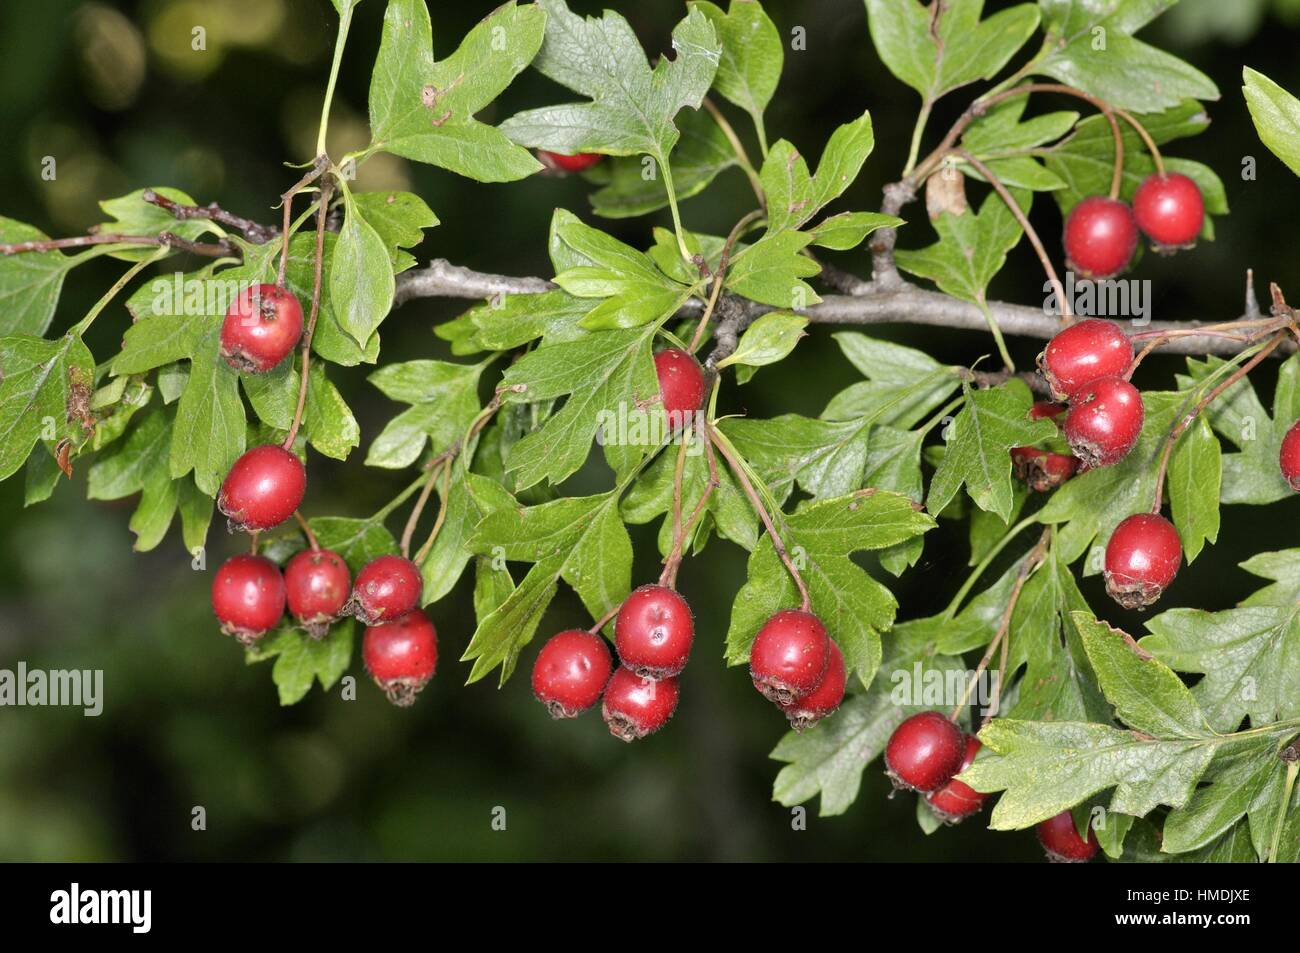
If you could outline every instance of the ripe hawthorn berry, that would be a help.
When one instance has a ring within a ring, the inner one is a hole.
[[[1063,239],[1069,267],[1089,279],[1104,279],[1114,276],[1125,268],[1134,254],[1138,238],[1138,227],[1132,210],[1125,202],[1094,194],[1075,205],[1067,217]]]
[[[1086,387],[1104,377],[1125,375],[1133,361],[1134,353],[1131,340],[1114,322],[1098,319],[1087,319],[1070,325],[1052,338],[1038,358],[1038,366],[1054,397],[1060,401],[1069,400]]]
[[[680,673],[685,666],[693,643],[693,618],[689,605],[676,591],[660,585],[644,585],[633,591],[620,609],[615,624],[615,644],[621,664],[640,676],[655,679],[671,677]]]
[[[351,575],[345,561],[334,551],[322,549],[301,551],[290,559],[284,570],[284,579],[289,610],[311,638],[320,639],[327,633],[330,625],[340,617],[351,591]]]
[[[212,607],[224,633],[232,636],[243,645],[251,645],[261,638],[264,633],[279,622],[285,610],[286,598],[285,584],[279,568],[270,560],[262,556],[238,555],[226,561],[214,576],[211,593]]]
[[[678,679],[674,678],[656,680],[639,677],[629,669],[619,666],[605,687],[602,704],[602,715],[612,735],[626,742],[638,740],[656,732],[670,720],[677,706],[679,695]]]
[[[797,731],[805,730],[836,711],[842,702],[845,693],[846,671],[842,652],[834,641],[830,639],[830,657],[826,670],[818,684],[806,695],[786,705],[779,706],[786,715],[792,728]]]
[[[954,777],[941,787],[927,794],[925,799],[931,810],[946,824],[953,825],[978,812],[989,795],[976,791]],[[982,746],[977,737],[967,734],[965,740],[965,751],[957,773],[958,775],[971,764]]]
[[[1075,457],[1039,448],[1022,446],[1012,448],[1010,452],[1016,477],[1037,492],[1047,492],[1061,485],[1073,476],[1078,468],[1079,462]]]
[[[1098,852],[1099,844],[1093,831],[1089,827],[1086,841],[1079,835],[1071,812],[1067,810],[1038,824],[1036,828],[1036,834],[1050,861],[1058,863],[1072,863],[1087,862]]]
[[[408,707],[435,674],[437,659],[437,635],[434,625],[423,611],[414,609],[392,622],[368,627],[363,638],[362,654],[365,667],[391,703],[400,707]]]
[[[1180,568],[1182,555],[1181,539],[1174,525],[1159,514],[1141,513],[1128,517],[1117,526],[1107,545],[1104,558],[1104,578],[1108,594],[1126,609],[1139,609],[1153,604],[1173,580]]]
[[[825,673],[831,657],[831,641],[822,622],[814,613],[801,610],[781,610],[769,618],[756,635],[750,650],[750,673],[755,688],[771,701],[779,705],[788,705],[801,699],[816,688]]]
[[[583,172],[593,166],[603,158],[602,154],[588,153],[581,153],[569,155],[539,149],[537,154],[540,161],[551,169],[571,173]]]
[[[1144,410],[1141,395],[1133,385],[1119,377],[1105,377],[1088,385],[1075,395],[1063,429],[1073,453],[1087,469],[1111,465],[1123,459],[1134,446],[1140,435],[1144,419]]]
[[[1138,226],[1152,241],[1154,250],[1163,254],[1193,246],[1201,232],[1204,222],[1204,200],[1200,189],[1190,177],[1178,173],[1168,173],[1164,175],[1151,175],[1142,182],[1134,196],[1133,211]]]
[[[936,711],[925,711],[910,717],[899,725],[890,737],[885,750],[886,771],[896,788],[930,792],[942,787],[959,771],[966,748],[963,732],[956,724]]]
[[[353,615],[365,625],[372,626],[404,616],[419,606],[423,582],[420,568],[408,559],[394,555],[384,555],[370,561],[359,572],[354,583],[351,596],[344,609],[345,613]]]
[[[605,640],[598,635],[579,629],[563,631],[550,638],[539,652],[532,671],[531,682],[535,697],[544,704],[553,718],[573,718],[599,701],[611,674],[612,666],[611,655]]]
[[[705,396],[705,380],[702,368],[693,356],[682,350],[673,348],[656,352],[654,359],[664,410],[668,416],[670,426],[675,429],[690,422],[690,416],[701,409]]]
[[[1300,421],[1296,421],[1288,431],[1282,442],[1279,459],[1281,471],[1284,477],[1293,490],[1300,491]]]
[[[301,338],[303,327],[303,313],[297,298],[284,288],[269,284],[258,284],[243,290],[232,303],[224,316],[220,337],[220,351],[223,358],[236,370],[248,373],[264,373],[271,370],[290,354]]]
[[[304,465],[294,454],[277,445],[269,444],[252,448],[237,459],[221,485],[216,506],[229,520],[232,530],[259,531],[274,527],[288,519],[298,508],[305,494],[306,474]]]

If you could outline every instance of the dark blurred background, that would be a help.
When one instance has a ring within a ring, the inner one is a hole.
[[[9,860],[366,859],[1039,860],[1032,834],[992,834],[977,821],[927,837],[916,827],[912,798],[891,799],[878,763],[866,770],[861,797],[844,817],[818,818],[812,801],[807,832],[792,832],[789,811],[770,800],[783,721],[719,655],[732,597],[744,578],[743,554],[718,542],[682,568],[681,586],[697,613],[697,646],[676,718],[660,736],[630,747],[611,740],[597,714],[553,724],[529,694],[530,648],[515,678],[498,692],[492,679],[464,688],[467,667],[456,661],[474,627],[467,585],[430,609],[441,635],[441,672],[412,710],[394,710],[366,683],[351,704],[315,691],[295,708],[279,708],[268,665],[246,667],[237,647],[219,634],[208,607],[209,575],[193,573],[176,531],[151,555],[131,553],[130,506],[85,501],[85,466],[48,503],[24,510],[20,475],[0,487],[0,668],[103,668],[106,711],[96,719],[69,709],[0,708],[0,858]],[[6,0],[0,13],[0,212],[58,235],[77,234],[103,218],[95,201],[149,185],[170,185],[263,221],[292,176],[281,163],[310,158],[337,17],[327,0]],[[1300,185],[1257,141],[1238,87],[1245,63],[1300,91],[1300,0],[1186,0],[1143,35],[1191,60],[1221,87],[1210,131],[1169,151],[1213,165],[1225,182],[1234,214],[1217,223],[1218,241],[1168,261],[1146,257],[1140,275],[1155,281],[1155,318],[1230,318],[1240,313],[1246,266],[1299,294],[1294,225]],[[779,29],[807,28],[808,52],[787,52],[783,83],[768,113],[768,130],[815,156],[832,127],[871,108],[878,147],[841,208],[871,208],[902,164],[917,102],[875,59],[861,0],[766,0]],[[357,189],[406,188],[421,194],[442,219],[417,254],[508,273],[549,275],[544,236],[554,206],[587,213],[586,186],[578,177],[484,186],[382,155],[363,165]],[[1294,545],[1300,499],[1261,510],[1226,508],[1220,541],[1182,574],[1162,604],[1227,608],[1255,587],[1236,564],[1256,552]],[[792,411],[813,414],[855,375],[825,331],[816,331],[789,360],[731,396],[729,409],[760,417]],[[358,8],[335,104],[329,151],[336,156],[367,142],[366,91],[385,4],[368,0]],[[400,488],[408,475],[362,468],[364,445],[345,466],[315,456],[309,512],[367,516]],[[938,612],[965,573],[964,524],[931,534],[923,562],[896,586],[904,619]],[[448,355],[430,328],[458,311],[452,302],[412,302],[384,324],[384,361]],[[722,233],[749,208],[744,177],[735,169],[683,209],[688,228]],[[990,351],[987,335],[899,328],[873,330],[957,364]],[[71,325],[117,276],[121,267],[102,258],[76,271],[67,284],[54,330]],[[365,367],[333,372],[370,440],[397,409],[365,382]],[[670,0],[618,4],[652,52],[663,50],[683,5]],[[435,54],[445,56],[492,3],[433,4]],[[520,108],[569,96],[530,71],[481,117],[492,123]],[[1023,242],[993,292],[1029,303],[1041,299],[1039,268]],[[90,345],[103,360],[127,321],[119,305],[97,323]],[[575,599],[562,593],[542,631],[586,622]],[[1111,621],[1139,631],[1140,617],[1119,612],[1089,579],[1084,594]],[[639,528],[637,579],[657,574],[652,529]],[[1143,384],[1167,387],[1181,362],[1163,357],[1146,363]],[[650,222],[635,219],[601,226],[644,245]],[[209,566],[242,545],[213,526]],[[959,91],[930,124],[941,131],[970,96]],[[1044,234],[1060,233],[1054,205],[1043,199],[1036,214]],[[1258,181],[1240,181],[1243,155],[1259,157]],[[836,256],[836,265],[865,273],[864,252]],[[1040,343],[1012,340],[1016,360],[1030,362]],[[58,157],[57,181],[40,179],[40,159]],[[1255,375],[1266,404],[1271,404],[1273,370]],[[204,25],[208,50],[191,52],[190,30]],[[193,806],[206,807],[208,830],[191,831]],[[508,830],[491,830],[493,807],[507,808]]]

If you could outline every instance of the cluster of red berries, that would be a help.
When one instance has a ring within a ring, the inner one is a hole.
[[[1136,250],[1139,230],[1151,239],[1153,250],[1165,254],[1194,245],[1204,224],[1204,201],[1200,189],[1192,179],[1179,173],[1153,174],[1142,182],[1134,196],[1132,207],[1120,200],[1098,195],[1089,196],[1076,204],[1067,217],[1063,239],[1069,267],[1089,279],[1111,278],[1125,269]]]
[[[886,771],[896,789],[917,791],[923,795],[930,810],[946,824],[954,825],[979,812],[988,796],[973,789],[957,778],[974,760],[982,746],[974,735],[966,734],[951,720],[934,711],[925,711],[907,718],[895,730],[886,745],[885,754]],[[1071,813],[1067,811],[1037,825],[1035,833],[1052,861],[1087,861],[1095,855],[1099,844],[1090,830],[1086,841],[1078,835]]]
[[[368,671],[394,704],[409,705],[436,671],[437,641],[434,625],[419,608],[422,585],[421,571],[409,559],[383,555],[364,566],[353,584],[346,562],[334,551],[313,547],[290,558],[283,571],[267,557],[239,554],[222,565],[213,579],[212,604],[223,631],[247,646],[255,643],[288,612],[310,638],[322,639],[334,621],[353,614],[366,626],[362,656]],[[306,487],[306,468],[294,453],[278,445],[262,445],[249,450],[237,459],[220,486],[216,504],[234,530],[256,532],[276,527],[291,518],[302,502]],[[281,287],[261,283],[241,293],[225,314],[220,337],[222,358],[243,373],[266,373],[288,357],[302,336],[302,310],[296,298]]]
[[[1010,450],[1015,476],[1037,492],[1047,492],[1063,484],[1079,470],[1080,462],[1075,456],[1050,449],[1031,446],[1016,446]],[[1049,401],[1037,401],[1032,405],[1029,415],[1031,420],[1050,419],[1060,427],[1060,418],[1069,410],[1065,405]]]
[[[533,692],[555,718],[573,718],[602,700],[602,714],[612,735],[629,742],[655,733],[671,719],[679,700],[678,676],[686,665],[694,639],[693,617],[688,604],[675,590],[659,585],[645,585],[633,591],[620,608],[615,624],[615,643],[621,664],[615,672],[607,642],[596,633],[577,629],[563,631],[549,639],[537,656],[531,678]]]

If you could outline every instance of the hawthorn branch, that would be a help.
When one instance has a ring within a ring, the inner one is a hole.
[[[882,280],[880,272],[870,281],[835,270],[831,280],[845,293],[825,295],[820,303],[797,311],[815,324],[861,326],[880,324],[908,324],[987,333],[988,321],[977,305],[909,283],[895,272],[893,279]],[[517,277],[478,272],[437,258],[427,267],[398,274],[395,305],[421,298],[489,299],[511,294],[537,294],[557,288],[551,281],[536,277]],[[1198,355],[1238,353],[1240,342],[1211,333],[1188,333],[1208,324],[1221,329],[1222,322],[1183,321],[1152,321],[1142,327],[1143,332],[1158,334],[1178,331],[1177,335],[1159,344],[1163,353]],[[715,363],[734,351],[739,334],[760,315],[778,309],[724,292],[719,301],[714,351],[709,360]],[[1059,317],[1040,308],[992,300],[987,307],[1004,334],[1043,340],[1051,339],[1060,329]],[[694,297],[681,308],[677,317],[694,318],[701,314],[705,303]],[[1292,341],[1278,350],[1293,352],[1297,347]]]
[[[240,231],[250,241],[256,244],[263,244],[277,237],[279,233],[275,227],[261,224],[227,211],[214,202],[206,206],[198,206],[178,203],[151,189],[146,189],[141,196],[142,200],[169,212],[179,221],[198,219],[213,221]]]

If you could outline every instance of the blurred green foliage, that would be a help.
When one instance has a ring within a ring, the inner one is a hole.
[[[862,797],[845,817],[819,819],[811,803],[806,831],[791,830],[791,813],[769,799],[777,764],[766,759],[785,727],[740,671],[723,669],[720,655],[732,597],[745,577],[741,552],[718,543],[682,568],[681,586],[697,613],[697,646],[675,722],[654,740],[628,747],[609,739],[598,715],[552,724],[530,695],[525,668],[503,689],[461,686],[468,667],[455,662],[473,627],[466,586],[431,608],[441,636],[440,674],[412,710],[392,710],[354,664],[358,701],[315,693],[295,708],[280,709],[267,670],[245,668],[240,650],[219,634],[208,609],[209,572],[194,572],[177,538],[145,557],[130,553],[129,505],[86,502],[83,470],[47,504],[24,510],[19,477],[0,487],[0,667],[104,668],[105,713],[94,719],[70,709],[0,709],[0,859],[708,859],[1029,860],[1040,856],[1031,834],[990,834],[976,821],[926,837],[915,825],[913,798],[890,798],[879,766],[867,770]],[[13,0],[0,6],[0,212],[56,234],[75,234],[101,218],[94,202],[141,186],[167,184],[263,221],[291,176],[281,163],[310,156],[336,16],[327,0]],[[1228,318],[1240,312],[1246,267],[1300,295],[1291,213],[1300,203],[1300,184],[1258,145],[1238,90],[1243,62],[1298,90],[1297,0],[1185,0],[1154,36],[1211,75],[1226,95],[1212,110],[1214,127],[1179,153],[1211,164],[1227,182],[1233,215],[1219,224],[1219,241],[1168,261],[1147,256],[1140,277],[1154,280],[1156,317]],[[859,0],[766,0],[780,29],[806,28],[809,51],[787,53],[785,75],[767,119],[772,136],[818,144],[834,126],[871,108],[879,146],[850,196],[852,207],[869,207],[902,164],[916,103],[874,58]],[[443,220],[417,253],[499,272],[546,275],[545,235],[552,208],[588,209],[582,180],[539,178],[509,186],[483,186],[384,156],[364,166],[358,188],[412,187]],[[1255,552],[1293,545],[1300,499],[1265,510],[1226,508],[1221,541],[1182,573],[1163,604],[1227,608],[1253,586],[1235,564]],[[729,394],[727,411],[767,417],[785,412],[815,413],[853,374],[825,332],[816,332],[789,360]],[[336,104],[329,148],[337,155],[366,141],[365,96],[384,3],[368,0],[358,10]],[[406,475],[363,469],[360,450],[347,466],[314,458],[308,511],[367,515],[397,491]],[[931,614],[948,600],[965,570],[966,540],[949,525],[928,537],[925,559],[896,586],[904,618]],[[430,327],[457,312],[454,302],[413,302],[386,322],[384,350],[389,359],[447,355]],[[689,228],[723,233],[747,209],[745,180],[734,170],[683,210]],[[926,329],[873,330],[961,364],[989,350],[988,336]],[[118,266],[102,259],[78,271],[65,292],[56,329],[74,322],[116,277]],[[336,375],[369,440],[394,410],[356,370]],[[681,4],[660,0],[621,5],[649,48],[664,48]],[[436,51],[447,51],[493,3],[432,4]],[[1024,242],[992,290],[1004,298],[1038,301],[1042,278]],[[553,100],[556,88],[530,71],[484,119]],[[1140,631],[1140,616],[1115,611],[1091,577],[1083,592],[1114,623]],[[119,304],[94,327],[102,355],[128,319]],[[543,629],[585,623],[576,599],[560,599]],[[641,578],[656,573],[652,527],[636,537]],[[1168,383],[1181,362],[1165,357],[1144,364],[1145,380]],[[243,544],[213,528],[209,565]],[[645,243],[647,221],[613,222],[619,238]],[[930,128],[943,128],[967,102],[960,93],[942,105]],[[1238,171],[1245,155],[1259,158],[1259,179],[1244,183]],[[1029,364],[1038,345],[1012,339],[1016,360]],[[868,268],[861,250],[835,261],[861,273]],[[190,829],[194,806],[206,808],[207,831]],[[40,178],[43,156],[58,160],[56,180]],[[507,830],[491,829],[494,807],[506,808]],[[911,248],[929,241],[921,229],[901,242]],[[595,489],[596,472],[573,489]],[[200,25],[206,50],[192,48]],[[1267,369],[1257,386],[1272,393]]]

